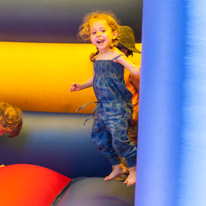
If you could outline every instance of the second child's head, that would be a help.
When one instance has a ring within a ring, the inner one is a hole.
[[[118,42],[118,28],[119,28],[116,17],[113,13],[109,12],[95,11],[97,12],[92,12],[87,14],[83,19],[83,22],[81,26],[80,25],[79,36],[84,40],[90,40],[96,46],[99,51],[103,50],[101,49],[113,48],[113,46],[117,46]]]
[[[128,26],[120,26],[119,29],[119,39],[120,37],[119,43],[116,47],[120,49],[120,51],[124,52],[126,56],[134,55],[133,54],[133,52],[140,53],[141,53],[135,46],[135,39],[134,32],[132,28]]]
[[[0,102],[0,136],[7,132],[9,138],[10,137],[14,137],[18,135],[22,127],[22,116],[21,111],[18,107],[12,106],[9,104],[4,102]]]

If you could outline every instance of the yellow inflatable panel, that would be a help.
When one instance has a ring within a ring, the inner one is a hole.
[[[82,105],[91,102],[96,101],[96,100],[92,87],[78,92],[71,92],[69,91],[71,83],[76,82],[83,82],[92,76],[93,70],[92,62],[88,59],[91,52],[95,51],[95,47],[91,44],[67,44],[45,43],[28,43],[6,42],[0,42],[0,54],[1,58],[0,65],[1,74],[0,89],[0,99],[20,107],[24,111],[62,112],[73,113]],[[91,104],[80,111],[82,113],[90,113],[95,109],[95,104]],[[137,62],[140,62],[140,55],[136,54],[135,58]],[[136,46],[140,48],[141,44]]]

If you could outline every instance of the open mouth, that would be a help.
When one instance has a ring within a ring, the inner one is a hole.
[[[97,40],[96,42],[99,44],[104,43],[104,40]]]

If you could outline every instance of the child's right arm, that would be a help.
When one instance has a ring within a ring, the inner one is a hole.
[[[80,90],[88,88],[93,86],[93,76],[91,77],[85,82],[81,84],[77,83],[75,83],[71,84],[70,90],[71,92],[76,91],[80,91]]]

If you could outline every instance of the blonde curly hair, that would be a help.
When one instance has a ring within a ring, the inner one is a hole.
[[[20,108],[16,107],[4,102],[0,102],[0,124],[2,128],[6,131],[8,131],[5,133],[8,133],[8,137],[14,137],[18,135],[22,127],[22,114]]]
[[[95,20],[105,20],[108,24],[112,30],[112,32],[118,32],[119,30],[118,20],[117,19],[115,15],[110,11],[95,11],[87,14],[83,17],[83,23],[80,25],[79,30],[79,34],[78,32],[79,37],[86,41],[90,39],[90,27],[91,23]],[[113,41],[111,47],[116,46],[117,46],[119,41],[119,37],[117,35],[117,38],[113,39]],[[95,57],[98,53],[98,50],[96,53],[92,53],[89,60],[94,61],[94,55]]]

